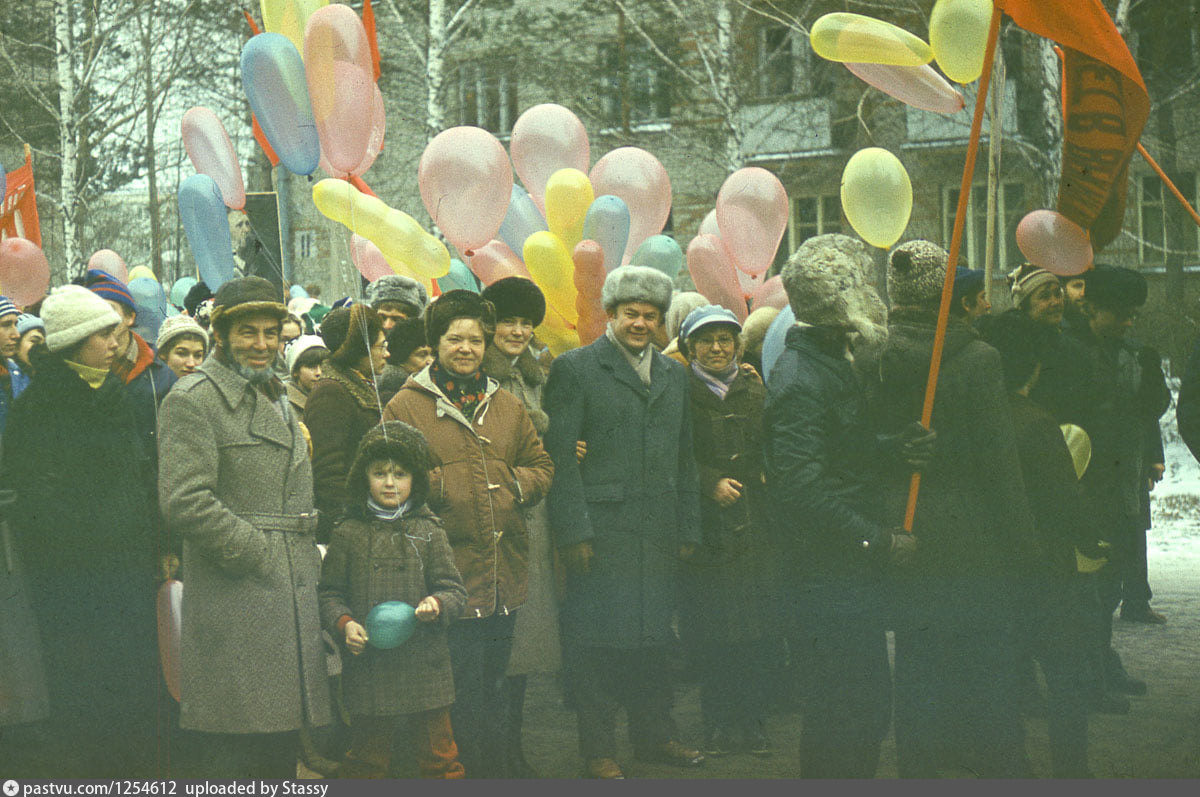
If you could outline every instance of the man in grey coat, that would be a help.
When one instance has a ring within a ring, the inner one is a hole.
[[[179,381],[163,402],[159,422],[160,460],[159,495],[168,531],[182,538],[186,587],[182,603],[181,726],[198,733],[197,777],[290,779],[295,776],[297,731],[307,724],[317,726],[329,723],[329,699],[316,592],[320,568],[310,462],[300,426],[271,367],[286,310],[275,287],[258,276],[227,281],[216,294],[212,316],[214,352],[195,373]]]
[[[672,286],[665,274],[649,268],[627,265],[608,274],[600,298],[609,318],[606,334],[588,346],[569,351],[554,361],[545,389],[543,406],[551,419],[544,444],[555,464],[555,479],[548,497],[548,511],[558,550],[568,569],[566,597],[561,610],[564,660],[578,714],[580,743],[588,777],[623,778],[615,758],[615,716],[619,703],[627,708],[632,745],[638,758],[685,766],[701,764],[703,755],[679,743],[670,713],[672,699],[668,661],[678,562],[691,556],[700,538],[697,465],[693,456],[687,370],[650,346],[670,302]],[[577,457],[577,441],[587,446],[581,462]]]

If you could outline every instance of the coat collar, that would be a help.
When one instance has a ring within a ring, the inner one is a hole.
[[[528,348],[518,357],[515,364],[494,345],[489,345],[485,352],[482,365],[484,373],[501,381],[511,378],[518,373],[526,385],[535,386],[542,384],[545,380],[545,375],[538,361]]]
[[[424,391],[432,396],[435,400],[438,416],[446,415],[468,427],[473,429],[471,421],[456,407],[449,400],[433,381],[430,375],[430,365],[410,376],[402,388]],[[482,417],[480,413],[485,413],[494,393],[499,389],[499,383],[485,373],[486,384],[485,397],[476,411],[476,415]]]
[[[594,349],[602,367],[611,372],[614,378],[630,387],[637,395],[647,395],[647,389],[625,357],[607,337],[602,335],[591,345]],[[647,356],[651,356],[651,384],[648,390],[649,401],[653,402],[667,387],[667,378],[670,367],[670,360],[653,348],[651,343],[651,348]]]
[[[215,357],[208,357],[197,370],[210,379],[226,404],[231,409],[235,409],[248,397],[254,402],[254,406],[249,431],[253,435],[286,447],[292,446],[293,440],[292,432],[280,411],[273,406],[268,397],[252,387],[249,382]]]
[[[321,380],[328,379],[344,387],[361,407],[370,412],[379,412],[380,402],[374,387],[363,377],[353,370],[339,365],[330,360],[326,364]]]

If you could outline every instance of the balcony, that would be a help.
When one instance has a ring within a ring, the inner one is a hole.
[[[962,144],[968,140],[975,105],[977,84],[958,86],[965,100],[964,108],[952,117],[918,109],[905,105],[908,148],[933,145]],[[1015,135],[1018,131],[1017,96],[1017,84],[1015,80],[1006,80],[1004,90],[1002,113],[1002,130],[1005,135]],[[985,116],[981,137],[985,140],[988,136],[988,121]]]
[[[737,113],[737,121],[743,132],[742,150],[748,162],[785,159],[831,153],[833,149],[831,130],[831,100],[825,96],[763,103],[743,106]]]

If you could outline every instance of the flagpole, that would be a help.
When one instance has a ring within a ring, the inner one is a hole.
[[[1200,227],[1200,215],[1195,208],[1193,208],[1182,193],[1167,176],[1164,171],[1155,160],[1151,157],[1142,144],[1138,141],[1137,146],[1138,151],[1185,209]]]
[[[1003,12],[997,6],[993,11],[984,58],[983,68],[978,86],[974,114],[967,149],[943,286],[921,421],[924,427],[930,427],[953,290],[954,277],[960,249],[962,234],[975,166],[984,111],[990,86],[995,51]],[[912,473],[903,530],[911,534],[920,484],[920,471]]]

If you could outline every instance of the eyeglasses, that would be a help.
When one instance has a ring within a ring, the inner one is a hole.
[[[716,347],[725,348],[730,348],[735,346],[737,341],[732,335],[718,335],[716,336],[703,336],[696,339],[693,344],[698,348],[712,348]]]

